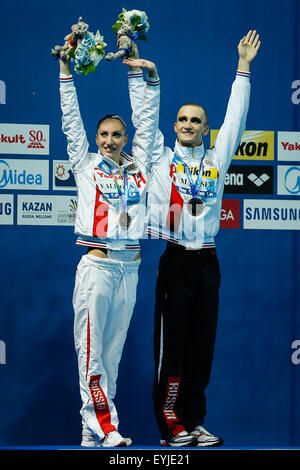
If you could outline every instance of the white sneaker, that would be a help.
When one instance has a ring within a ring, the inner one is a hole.
[[[82,438],[81,447],[101,447],[102,445],[100,440],[91,435],[84,435],[83,433]]]
[[[223,438],[214,436],[210,433],[204,428],[199,425],[195,427],[195,428],[191,433],[191,435],[195,436],[197,439],[197,446],[203,447],[210,446],[216,447],[222,445],[224,442]]]
[[[116,431],[112,431],[106,435],[102,441],[90,434],[84,434],[82,435],[82,439],[81,446],[84,447],[112,447],[129,446],[132,444],[132,440],[129,438],[124,438]]]
[[[168,441],[161,439],[159,443],[163,446],[179,447],[192,446],[197,446],[197,440],[195,436],[187,433],[187,431],[182,431]]]
[[[117,431],[112,431],[105,435],[105,436],[102,442],[102,446],[105,447],[124,447],[129,446],[132,444],[132,440],[129,438],[123,438],[119,432]]]

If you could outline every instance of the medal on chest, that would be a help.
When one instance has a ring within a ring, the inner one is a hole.
[[[119,223],[122,229],[126,230],[130,227],[132,220],[129,214],[127,209],[128,191],[128,178],[126,170],[125,170],[123,175],[124,185],[124,191],[122,192],[115,175],[112,175],[112,177],[116,186],[118,192],[122,207],[122,211],[119,217]]]
[[[190,192],[192,196],[186,203],[187,210],[191,216],[196,217],[200,215],[203,211],[204,207],[204,203],[202,199],[198,195],[199,190],[201,186],[202,179],[204,167],[202,160],[199,167],[198,175],[195,182],[194,182],[189,166],[177,155],[175,155],[174,162],[179,161],[181,165],[185,168],[185,173],[188,179],[189,184],[190,188]]]
[[[131,223],[131,218],[128,212],[127,211],[123,211],[120,215],[119,219],[119,223],[122,229],[126,230],[130,227]]]
[[[101,162],[99,166],[103,171],[109,175],[113,182],[117,191],[122,208],[122,211],[118,219],[119,224],[122,229],[127,230],[130,226],[132,222],[132,219],[128,212],[127,205],[128,207],[128,200],[130,196],[135,199],[139,198],[138,190],[133,192],[129,195],[129,190],[128,176],[126,168],[123,173],[120,167],[120,173],[123,178],[124,187],[123,192],[119,184],[118,179],[116,175],[112,173],[111,169],[107,163]]]
[[[199,198],[192,198],[188,201],[187,205],[187,209],[191,216],[192,215],[194,217],[201,215],[202,211],[203,213],[204,206],[203,201]]]

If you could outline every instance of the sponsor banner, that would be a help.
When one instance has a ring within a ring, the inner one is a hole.
[[[262,161],[267,160],[274,160],[274,131],[250,131],[245,130],[243,134],[240,142],[238,147],[235,152],[233,159],[242,160],[258,160]],[[210,142],[211,148],[214,144],[218,134],[219,130],[212,129],[210,135]]]
[[[236,229],[240,228],[240,199],[222,199],[222,206],[220,218],[220,228],[225,229]]]
[[[53,163],[53,190],[76,191],[76,185],[74,176],[72,172],[70,162],[67,160],[54,160]]]
[[[23,190],[49,190],[49,162],[46,160],[22,159],[0,159],[0,190],[10,190],[14,189]]]
[[[285,195],[300,196],[300,166],[278,165],[277,170],[277,191],[278,195]]]
[[[14,154],[49,155],[49,125],[35,124],[12,124],[0,123],[0,154]]]
[[[278,131],[277,136],[277,157],[279,161],[291,161],[300,162],[300,132]]]
[[[291,230],[300,230],[300,200],[252,200],[244,199],[244,229],[258,229]]]
[[[77,206],[77,198],[72,196],[48,195],[18,195],[18,202],[17,225],[44,225],[67,226],[74,225]]]
[[[239,194],[273,194],[273,166],[261,166],[239,165],[231,165],[227,173],[225,180],[224,193]]]
[[[13,194],[0,194],[0,225],[13,225],[14,221],[14,198]]]

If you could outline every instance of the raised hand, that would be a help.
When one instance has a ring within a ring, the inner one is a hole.
[[[255,57],[261,44],[261,42],[259,39],[259,34],[257,34],[256,30],[249,30],[248,34],[241,39],[238,46],[239,57],[243,60],[244,60],[250,63]]]
[[[71,47],[68,41],[65,41],[65,45],[66,52],[64,56],[64,58],[60,58],[59,60],[60,68],[60,72],[65,74],[66,75],[71,75],[70,68],[70,59],[71,59],[68,53],[71,48]]]
[[[130,66],[131,67],[136,68],[140,68],[148,70],[148,76],[152,78],[156,78],[158,77],[157,70],[155,63],[145,59],[135,59],[129,58],[123,60],[123,63]]]

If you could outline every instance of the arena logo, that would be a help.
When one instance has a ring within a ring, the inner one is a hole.
[[[0,340],[0,364],[4,365],[5,363],[6,365],[6,345],[4,341],[2,340]]]
[[[0,80],[0,104],[6,104],[6,85],[4,81],[2,80]]]
[[[297,90],[293,92],[291,96],[292,103],[296,105],[298,105],[300,102],[300,80],[294,80],[292,83],[291,87],[292,89],[296,89]]]
[[[7,160],[0,160],[0,189],[48,189],[48,183],[49,165],[47,161],[25,160],[19,160],[9,159]],[[38,166],[39,170],[36,170]]]
[[[273,194],[273,166],[259,166],[231,165],[226,175],[225,180],[224,193],[241,194],[245,193],[252,194]]]
[[[7,154],[38,154],[49,155],[49,125],[17,124],[0,124],[0,153]]]
[[[242,138],[234,154],[233,158],[239,160],[274,160],[274,131],[252,131],[244,131]],[[210,142],[211,146],[213,146],[219,131],[217,130],[211,130],[211,138]]]
[[[291,357],[291,360],[294,365],[296,365],[300,364],[300,340],[294,340],[292,343],[291,348],[296,350],[292,353]]]

